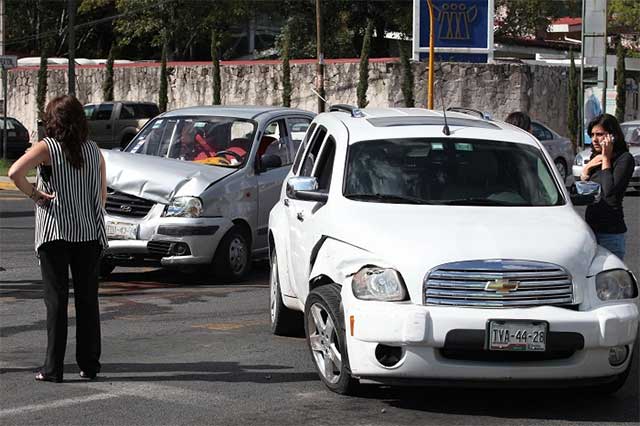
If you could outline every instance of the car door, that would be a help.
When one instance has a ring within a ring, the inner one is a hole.
[[[114,105],[110,103],[99,104],[92,118],[89,122],[89,130],[91,138],[102,148],[112,148],[113,146],[112,140],[113,136],[112,115],[113,115]]]
[[[291,139],[288,132],[285,118],[279,118],[268,123],[259,140],[255,161],[257,174],[258,196],[258,206],[257,223],[253,247],[255,251],[266,250],[268,246],[267,241],[269,213],[279,198],[282,184],[290,169],[295,154],[291,145]],[[281,163],[280,167],[263,170],[261,164],[261,158],[267,155],[279,156]]]
[[[312,201],[297,200],[285,198],[284,202],[287,213],[289,234],[287,254],[292,290],[296,293],[291,295],[299,298],[303,302],[308,294],[308,283],[311,251],[322,235],[318,225],[321,221],[321,217],[326,211],[324,204]],[[312,176],[318,178],[318,190],[328,193],[330,185],[336,146],[332,136],[328,136],[325,127],[319,126],[304,155],[301,167],[298,176]]]

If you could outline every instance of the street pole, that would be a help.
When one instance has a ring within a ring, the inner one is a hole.
[[[325,96],[324,81],[324,55],[322,51],[322,20],[320,0],[316,0],[316,18],[317,40],[317,57],[318,61],[317,66],[317,83],[316,81],[317,90],[320,95],[318,98],[318,112],[320,113],[325,111],[325,105],[324,100]]]
[[[432,0],[427,0],[427,4],[429,12],[429,24],[430,28],[429,47],[428,75],[428,85],[427,108],[429,109],[433,109],[434,85],[434,46],[435,42],[434,27],[434,17]]]
[[[75,82],[75,30],[76,0],[68,0],[68,15],[69,19],[68,32],[68,94],[75,96],[76,91]]]
[[[7,71],[3,64],[1,72],[2,72],[3,100],[3,118],[2,141],[2,158],[5,159],[7,158],[7,94]],[[5,0],[0,0],[0,56],[5,55]]]

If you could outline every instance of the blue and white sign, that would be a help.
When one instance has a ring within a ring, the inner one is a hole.
[[[436,60],[462,62],[487,62],[493,59],[493,34],[494,0],[432,0],[433,7]],[[428,60],[430,27],[428,4],[427,0],[414,0],[414,26],[413,30],[414,60]]]

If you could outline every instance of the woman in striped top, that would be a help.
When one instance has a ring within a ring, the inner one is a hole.
[[[37,381],[62,382],[67,335],[67,310],[69,291],[68,272],[70,266],[72,274],[76,315],[76,358],[82,377],[94,379],[101,368],[99,361],[101,346],[98,295],[98,269],[100,255],[107,245],[103,210],[106,198],[105,162],[96,144],[88,139],[88,126],[82,105],[75,97],[65,95],[53,99],[47,106],[44,117],[46,137],[15,162],[9,170],[9,176],[18,188],[35,202],[35,249],[40,261],[47,315],[47,348],[44,366],[36,376]],[[37,167],[37,185],[33,186],[26,180],[26,172]]]

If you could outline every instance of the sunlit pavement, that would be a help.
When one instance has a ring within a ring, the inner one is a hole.
[[[638,350],[635,355],[635,367],[624,389],[610,397],[564,391],[519,391],[365,387],[358,397],[342,397],[326,391],[317,378],[303,338],[274,337],[269,330],[268,307],[268,264],[256,264],[250,279],[240,284],[225,284],[206,274],[186,276],[175,272],[152,268],[117,268],[110,279],[102,283],[100,292],[103,344],[102,369],[99,380],[91,382],[79,378],[75,360],[74,307],[69,307],[70,327],[64,384],[34,382],[34,371],[43,361],[45,340],[45,314],[38,264],[33,252],[33,214],[30,202],[16,191],[0,189],[0,425],[51,424],[69,425],[282,424],[435,424],[491,425],[588,424],[636,424],[640,420],[638,397]],[[628,196],[624,205],[630,229],[628,236],[628,264],[639,275],[640,196]]]

